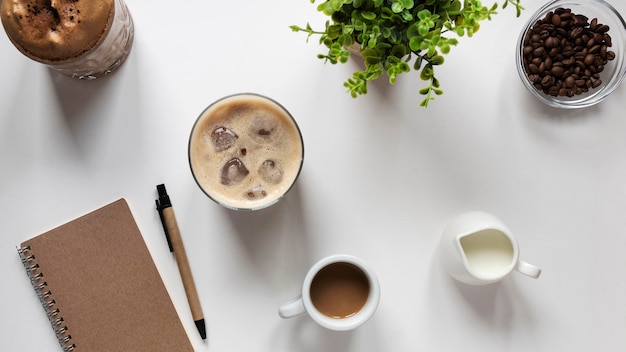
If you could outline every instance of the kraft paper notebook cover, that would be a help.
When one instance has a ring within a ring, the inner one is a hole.
[[[194,351],[191,344],[126,201],[121,199],[22,243],[18,252],[61,345],[65,351],[83,352],[118,351],[149,352]]]

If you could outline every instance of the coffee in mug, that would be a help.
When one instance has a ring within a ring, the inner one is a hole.
[[[299,174],[303,163],[304,149],[300,130],[290,113],[276,101],[261,95],[250,93],[244,93],[225,97],[208,106],[200,115],[193,126],[189,140],[188,153],[190,166],[193,177],[204,193],[219,204],[231,209],[242,210],[253,210],[265,208],[277,202],[291,189]]]
[[[59,72],[80,79],[94,79],[113,72],[125,61],[131,49],[134,36],[134,28],[132,19],[124,0],[61,0],[55,1],[33,0],[2,0],[0,4],[0,16],[5,30],[10,40],[21,53],[33,60],[42,63]]]
[[[370,287],[369,282],[364,272],[353,264],[342,262],[337,262],[328,265],[319,271],[312,280],[310,291],[311,300],[314,307],[321,313],[332,318],[341,319],[349,317],[358,313],[367,302],[369,295]]]
[[[380,298],[380,287],[375,273],[361,260],[355,257],[347,255],[334,255],[321,260],[311,267],[304,279],[301,295],[279,307],[279,316],[283,318],[290,318],[306,313],[320,325],[329,329],[341,331],[354,329],[367,321],[376,311]]]

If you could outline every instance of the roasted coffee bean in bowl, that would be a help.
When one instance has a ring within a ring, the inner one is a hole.
[[[517,68],[522,81],[532,94],[550,106],[569,109],[586,107],[599,103],[612,93],[620,84],[626,73],[626,60],[624,48],[626,44],[626,23],[614,7],[602,0],[553,0],[535,12],[521,32],[516,55]]]

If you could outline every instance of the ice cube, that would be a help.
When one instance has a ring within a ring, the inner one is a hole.
[[[263,141],[267,141],[271,140],[274,136],[277,130],[278,125],[274,118],[269,115],[259,114],[254,116],[252,121],[249,127],[248,133],[254,138],[259,139]]]
[[[257,186],[247,191],[246,195],[250,200],[261,199],[267,196],[267,192],[260,186]]]
[[[230,129],[225,127],[217,127],[211,134],[211,138],[214,147],[217,152],[223,151],[228,149],[234,145],[238,137],[238,135]]]
[[[259,167],[258,172],[262,179],[267,182],[271,184],[278,184],[282,180],[284,172],[280,164],[274,161],[268,159],[263,162]]]
[[[241,160],[237,158],[233,158],[226,162],[221,171],[221,183],[225,185],[234,185],[239,183],[246,178],[249,173],[249,171]]]

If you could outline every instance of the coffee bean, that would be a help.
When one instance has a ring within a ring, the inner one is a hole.
[[[526,55],[527,55],[533,52],[534,49],[532,45],[527,45],[525,46],[524,46],[523,50],[523,54]]]
[[[597,18],[590,19],[582,14],[573,14],[570,9],[560,7],[549,13],[532,25],[528,31],[523,37],[522,49],[524,69],[530,82],[538,89],[551,96],[563,96],[572,97],[589,91],[602,85],[599,73],[603,71],[608,61],[615,59],[616,53],[609,49],[612,45],[609,30],[609,26],[599,23]]]
[[[570,36],[573,38],[577,38],[581,36],[584,30],[582,27],[576,27],[570,32]]]
[[[556,77],[560,77],[559,78],[563,76],[563,74],[565,71],[562,66],[553,66],[551,70],[551,74]]]
[[[606,59],[609,60],[614,60],[616,55],[614,51],[608,51],[606,55]]]
[[[595,56],[594,63],[594,69],[598,70],[597,69],[598,66],[602,66],[606,64],[607,62],[607,61],[598,56]]]
[[[604,38],[603,34],[596,32],[593,37],[596,42],[601,42],[605,39]]]
[[[545,48],[543,47],[538,47],[534,49],[533,52],[534,57],[541,57],[545,55]]]
[[[600,50],[599,54],[601,58],[606,59],[607,53],[607,47],[606,45],[602,45],[600,49]]]
[[[559,40],[557,37],[549,36],[545,41],[545,45],[544,43],[545,48],[550,48],[550,49],[558,46],[560,41]]]
[[[595,31],[598,33],[605,33],[609,31],[610,27],[607,25],[603,25],[605,24],[598,26]]]
[[[558,86],[554,85],[548,88],[548,94],[552,96],[558,96],[558,95],[560,88]]]
[[[546,70],[551,70],[553,61],[552,60],[550,57],[547,57],[544,61],[544,63],[543,63]]]
[[[554,77],[547,75],[542,78],[541,82],[540,82],[542,87],[547,88],[548,88],[554,85]]]
[[[586,27],[588,24],[588,19],[586,16],[578,14],[577,14],[573,16],[574,27],[575,26],[579,26]]]

